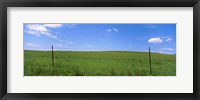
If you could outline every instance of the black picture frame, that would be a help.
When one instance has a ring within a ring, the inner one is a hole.
[[[1,0],[0,3],[0,15],[1,13],[0,20],[0,56],[0,96],[1,100],[48,100],[46,99],[57,100],[102,100],[100,99],[110,100],[114,99],[119,100],[200,100],[199,89],[200,79],[199,75],[200,71],[199,65],[200,66],[199,60],[200,40],[200,0]],[[7,93],[7,42],[8,44],[7,37],[7,7],[193,7],[193,93]]]

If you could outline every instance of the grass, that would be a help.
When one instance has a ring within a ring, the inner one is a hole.
[[[117,51],[108,51],[96,52],[90,51],[92,52],[60,51],[54,51],[55,66],[53,68],[52,63],[52,58],[51,51],[33,51],[25,50],[24,53],[24,76],[150,76],[149,57],[147,52],[139,52]],[[170,55],[164,54],[152,53],[152,76],[176,76],[176,55]]]

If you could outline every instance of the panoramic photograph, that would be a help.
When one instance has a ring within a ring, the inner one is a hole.
[[[24,41],[24,76],[176,76],[176,24],[131,24],[111,23],[101,24],[67,23],[24,23],[23,27]]]

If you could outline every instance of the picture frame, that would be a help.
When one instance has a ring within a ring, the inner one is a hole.
[[[199,90],[199,84],[200,82],[199,75],[200,70],[199,65],[200,65],[198,60],[200,56],[199,53],[200,48],[199,43],[200,35],[200,0],[144,0],[2,0],[0,4],[1,9],[0,10],[1,13],[0,24],[1,35],[0,36],[1,40],[0,49],[1,54],[0,59],[1,68],[0,71],[0,98],[3,100],[42,100],[46,99],[61,100],[82,100],[87,99],[96,100],[100,99],[111,100],[115,99],[124,100],[132,99],[135,100],[191,100],[198,100],[200,99]],[[7,8],[10,7],[193,7],[193,93],[7,93],[7,79],[7,43],[10,41],[7,41]]]

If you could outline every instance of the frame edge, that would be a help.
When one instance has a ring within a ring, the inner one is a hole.
[[[7,93],[7,6],[3,3],[5,3],[4,0],[1,0],[0,3],[0,23],[1,21],[0,26],[0,34],[1,32],[0,37],[1,38],[0,45],[0,66],[1,64],[0,69],[0,89],[1,87],[0,93],[0,97],[3,98]]]
[[[0,36],[1,40],[0,45],[0,65],[1,63],[0,70],[0,90],[0,100],[2,98],[6,99],[3,97],[7,94],[7,44],[7,24],[7,5],[3,5],[4,1],[0,1],[0,22],[3,22],[1,23],[0,24]],[[195,82],[194,83],[194,88],[196,85],[197,89],[194,89],[194,94],[196,98],[195,100],[198,99],[198,100],[200,99],[199,92],[200,83],[199,76],[200,74],[197,72],[200,72],[200,68],[198,68],[200,64],[200,62],[198,61],[200,57],[200,54],[198,52],[200,49],[199,42],[200,44],[200,1],[196,3],[193,8],[194,16],[193,15],[194,20],[193,22],[194,40],[194,46],[198,46],[194,49],[194,53],[196,53],[196,56],[195,54],[194,59],[195,63],[196,61],[197,67],[194,67],[193,71],[194,77],[193,79],[197,81]],[[4,58],[5,56],[6,58]],[[4,25],[6,26],[3,26]]]
[[[199,80],[200,76],[200,70],[199,65],[200,67],[200,62],[198,61],[200,58],[200,53],[198,52],[200,49],[200,1],[196,3],[193,8],[193,33],[194,37],[193,35],[194,41],[193,39],[194,45],[194,46],[198,46],[196,47],[197,48],[193,47],[193,50],[196,55],[193,55],[194,57],[193,61],[196,67],[193,68],[193,80],[194,84],[193,82],[194,86],[192,87],[197,87],[194,90],[194,94],[196,97],[196,98],[200,99],[200,88],[199,90],[200,84],[199,85],[200,81],[200,78]]]

